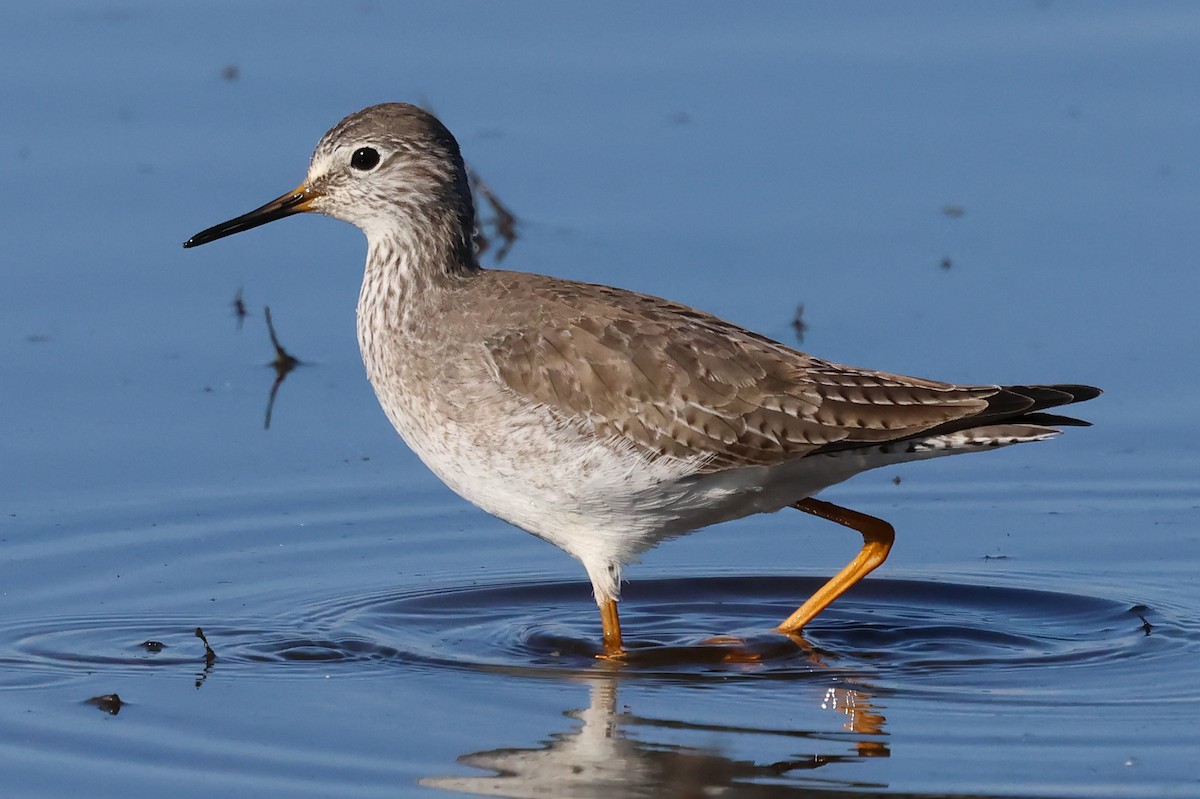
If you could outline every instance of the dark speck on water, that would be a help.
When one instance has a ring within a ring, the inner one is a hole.
[[[803,343],[805,334],[808,329],[808,325],[804,319],[804,311],[805,309],[803,304],[797,304],[791,324],[795,335],[799,343]]]
[[[244,321],[248,314],[243,295],[243,289],[239,287],[234,299],[231,304],[233,308],[234,314],[237,321],[236,327],[239,332],[242,329]]]

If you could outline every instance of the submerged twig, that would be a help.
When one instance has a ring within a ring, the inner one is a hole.
[[[202,628],[198,627],[194,630],[194,635],[201,640],[205,648],[204,667],[195,680],[195,687],[200,688],[207,678],[217,658],[217,655],[207,640]]]
[[[1141,627],[1145,636],[1150,636],[1154,626],[1147,620],[1146,615],[1151,612],[1149,607],[1140,603],[1130,609],[1130,613],[1136,615],[1141,622]]]
[[[217,658],[216,653],[210,645],[202,629],[203,628],[197,627],[194,632],[194,635],[201,640],[205,649],[205,661],[206,667],[211,667]]]
[[[269,336],[275,351],[275,358],[271,364],[277,374],[270,391],[264,422],[264,429],[269,429],[274,405],[279,388],[289,373],[302,362],[286,351],[279,342],[274,326],[269,306],[265,306],[264,310]]]
[[[495,193],[473,168],[468,166],[468,177],[474,193],[484,199],[493,211],[494,217],[483,224],[490,223],[494,230],[494,235],[502,241],[495,253],[495,259],[498,264],[508,253],[518,237],[517,228],[517,218],[507,206],[499,200]],[[486,251],[491,244],[483,230],[477,230],[477,242],[480,254]]]
[[[491,188],[470,165],[466,164],[468,179],[473,194],[483,199],[495,215],[490,219],[478,220],[473,236],[477,255],[481,256],[490,249],[493,237],[501,241],[494,254],[495,261],[499,263],[506,257],[518,237],[517,227],[518,218],[497,196]],[[431,104],[425,97],[419,101],[419,107],[431,114],[435,114]],[[485,228],[489,225],[491,229],[491,236]]]

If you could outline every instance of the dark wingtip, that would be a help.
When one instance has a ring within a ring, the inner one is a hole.
[[[1052,427],[1066,426],[1071,427],[1083,427],[1092,426],[1091,422],[1072,417],[1055,414],[1037,412],[1020,417],[1020,423],[1025,423],[1041,425]]]
[[[1043,425],[1051,427],[1070,426],[1091,426],[1091,422],[1050,413],[1044,413],[1044,409],[1073,404],[1093,399],[1103,392],[1099,389],[1091,386],[1079,384],[1054,384],[1042,385],[1006,386],[1005,391],[1030,399],[1031,405],[1028,410],[1013,417],[1013,421]]]
[[[1102,390],[1092,386],[1076,384],[1065,384],[1053,386],[1057,389],[1069,393],[1072,397],[1071,403],[1087,401],[1097,397],[1104,393]]]
[[[1083,402],[1094,398],[1103,393],[1100,389],[1091,386],[1079,384],[1050,384],[1048,385],[1025,385],[1003,386],[1005,390],[1027,398],[1032,401],[1030,410],[1035,411],[1040,409]]]

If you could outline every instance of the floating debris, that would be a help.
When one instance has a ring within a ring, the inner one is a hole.
[[[216,660],[217,656],[207,639],[201,627],[197,627],[194,632],[195,637],[199,638],[203,643],[205,650],[205,661],[207,665],[211,665]]]
[[[125,703],[121,699],[117,693],[96,696],[89,698],[86,703],[96,706],[101,710],[115,716],[118,714]]]
[[[896,475],[892,478],[891,482],[896,485],[900,485],[902,482],[902,478],[900,475]]]
[[[1145,636],[1150,636],[1153,626],[1146,618],[1146,614],[1150,613],[1150,607],[1140,604],[1131,608],[1129,612],[1137,616],[1142,623],[1141,627]]]
[[[959,218],[963,216],[965,212],[965,208],[958,205],[948,204],[943,206],[941,213],[950,218]]]
[[[194,630],[194,635],[201,640],[205,648],[204,667],[194,682],[196,688],[200,688],[207,678],[217,658],[217,655],[207,640],[203,632],[202,628],[198,627]]]
[[[210,645],[202,629],[203,628],[197,627],[194,632],[195,637],[200,639],[205,649],[205,655],[204,657],[206,668],[210,668],[216,660],[217,656],[214,649]]]
[[[223,80],[231,82],[238,80],[240,76],[240,68],[236,65],[231,64],[223,67],[220,72],[220,75]]]
[[[948,257],[943,257],[940,262],[939,265],[942,270],[947,271],[951,269],[953,265],[952,260]]]

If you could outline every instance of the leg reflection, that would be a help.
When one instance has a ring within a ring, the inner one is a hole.
[[[590,699],[588,707],[563,714],[575,722],[566,730],[548,730],[539,747],[493,749],[460,756],[459,763],[492,773],[485,776],[442,776],[423,778],[421,785],[481,795],[577,797],[603,795],[613,797],[638,796],[675,797],[703,795],[809,797],[814,786],[887,787],[867,780],[859,767],[844,769],[846,764],[862,764],[889,753],[882,738],[885,719],[864,686],[848,686],[843,675],[814,674],[811,683],[790,681],[781,685],[809,700],[796,706],[812,720],[805,730],[773,725],[773,718],[750,725],[743,715],[727,724],[701,720],[721,716],[720,698],[711,693],[711,680],[669,687],[673,697],[664,703],[660,685],[646,699],[658,708],[655,715],[638,715],[617,697],[625,677],[621,670],[587,676]],[[819,722],[829,708],[844,714],[849,740],[833,735]],[[777,696],[781,684],[763,684],[764,689]],[[727,697],[731,708],[739,706],[745,697]],[[676,708],[669,716],[662,716],[662,706]],[[628,693],[645,683],[627,683]],[[820,778],[804,776],[820,768]],[[778,716],[796,722],[795,713]],[[761,755],[748,760],[747,751]],[[839,763],[843,768],[825,769]]]

